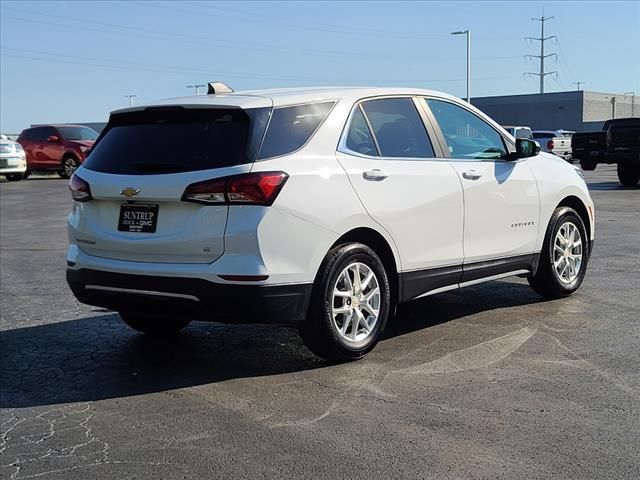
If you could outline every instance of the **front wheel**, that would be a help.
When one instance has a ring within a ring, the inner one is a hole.
[[[378,342],[385,327],[391,308],[391,297],[389,281],[384,267],[378,255],[368,246],[358,243],[347,243],[334,247],[325,257],[314,284],[307,321],[300,330],[301,337],[309,349],[317,355],[331,361],[347,361],[359,359],[372,350]]]
[[[118,313],[123,321],[130,327],[140,332],[153,336],[168,336],[176,334],[190,323],[190,320],[178,317],[166,317],[159,315],[144,314],[136,312],[123,311]]]
[[[580,286],[585,276],[589,253],[589,244],[584,223],[576,211],[568,207],[559,207],[554,211],[548,226],[536,273],[528,278],[530,284],[534,291],[547,298],[558,298],[568,296],[575,292]]]
[[[23,179],[24,178],[24,174],[20,173],[17,173],[13,174],[8,174],[6,175],[6,179],[9,181],[19,181]]]
[[[633,186],[637,184],[640,180],[640,164],[619,163],[617,166],[617,173],[620,183],[625,186]]]
[[[78,163],[76,159],[72,156],[68,156],[63,158],[61,168],[58,172],[60,177],[66,179],[70,178],[78,167]]]

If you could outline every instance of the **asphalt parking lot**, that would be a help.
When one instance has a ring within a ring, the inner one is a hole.
[[[366,359],[352,364],[328,365],[308,352],[292,330],[194,323],[177,340],[152,340],[130,330],[112,313],[76,303],[64,280],[66,240],[65,217],[71,205],[65,181],[55,177],[0,184],[1,242],[0,404],[1,410],[0,479],[201,478],[454,478],[593,478],[640,478],[640,188],[620,188],[613,167],[602,167],[586,174],[597,208],[597,243],[582,290],[568,300],[542,301],[522,279],[495,282],[430,297],[406,305],[387,330],[386,337]]]

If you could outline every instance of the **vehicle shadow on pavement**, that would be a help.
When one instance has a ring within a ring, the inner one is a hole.
[[[254,325],[235,326],[200,322],[193,322],[183,334],[171,339],[150,338],[136,333],[125,326],[114,313],[12,330],[1,331],[0,408],[17,408],[125,397],[213,383],[230,379],[267,376],[327,367],[328,363],[312,354],[304,347],[295,330]],[[525,285],[516,283],[493,283],[468,288],[464,291],[447,293],[412,302],[403,306],[398,315],[387,327],[384,337],[388,339],[484,311],[544,301]]]
[[[622,185],[616,181],[606,182],[588,183],[588,190],[599,191],[619,191],[640,190],[640,185],[632,186],[626,186]]]

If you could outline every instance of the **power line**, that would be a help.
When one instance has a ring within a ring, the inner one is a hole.
[[[94,24],[103,28],[101,30],[91,27],[65,24],[47,21],[16,17],[11,15],[3,15],[4,18],[21,21],[28,23],[37,23],[59,27],[76,29],[86,31],[103,33],[120,36],[124,35],[136,38],[156,40],[206,47],[204,42],[216,44],[224,48],[251,51],[261,50],[266,51],[278,51],[283,53],[308,56],[309,54],[332,57],[380,58],[380,53],[371,54],[355,52],[300,49],[294,49],[261,43],[239,42],[231,42],[212,37],[168,32],[103,22],[99,22],[88,19],[35,12],[7,7],[3,7],[3,9],[24,14],[48,17],[62,20],[66,22],[78,22],[82,24]],[[483,61],[501,60],[519,58],[519,56],[490,56],[473,58],[474,60]],[[451,57],[421,57],[421,60],[444,61],[450,62],[456,60]],[[400,60],[407,59],[415,60],[417,56],[404,56],[393,54],[391,58]],[[112,31],[103,29],[112,28],[123,30],[130,30],[134,32]],[[164,37],[180,37],[178,38],[162,38]]]
[[[558,73],[557,71],[547,72],[545,71],[544,62],[546,58],[555,57],[557,62],[557,54],[553,53],[545,55],[545,42],[553,38],[558,38],[555,36],[544,37],[544,30],[545,22],[554,18],[553,16],[547,17],[543,16],[539,18],[532,18],[532,20],[541,22],[541,35],[539,38],[533,37],[526,37],[525,40],[534,40],[540,42],[540,55],[525,55],[526,58],[538,58],[540,62],[540,69],[539,73],[531,72],[527,72],[526,75],[538,76],[540,84],[539,93],[544,94],[544,82],[545,76],[552,75],[557,79]]]
[[[190,70],[190,74],[178,68],[147,68],[140,66],[130,65],[134,62],[123,62],[127,65],[108,65],[97,63],[91,63],[84,61],[78,61],[43,58],[2,53],[0,55],[5,57],[47,62],[51,63],[68,64],[125,70],[132,70],[185,75],[193,75],[194,70]],[[206,75],[211,76],[223,76],[251,78],[264,78],[274,80],[304,81],[319,82],[328,82],[345,83],[344,79],[320,79],[312,77],[273,76],[250,72],[235,72],[207,71]],[[402,80],[380,79],[374,79],[379,83],[413,84],[444,83],[466,82],[466,78],[450,78],[448,79],[406,79]],[[502,78],[513,78],[513,75],[509,76],[498,76],[478,77],[477,80],[490,80]],[[99,62],[118,63],[118,61],[94,59]],[[55,55],[75,58],[79,58],[75,56],[47,53],[47,55]],[[82,59],[87,59],[91,57],[78,57]]]

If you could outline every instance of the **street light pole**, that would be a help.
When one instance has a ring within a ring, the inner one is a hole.
[[[129,106],[132,107],[134,103],[134,98],[138,96],[134,94],[129,94],[131,95],[124,95],[124,97],[129,99]]]
[[[467,67],[466,80],[467,84],[466,89],[466,99],[467,103],[472,103],[470,102],[471,96],[471,34],[469,29],[462,31],[451,32],[452,35],[466,35],[467,45]]]
[[[202,88],[206,87],[206,85],[198,84],[194,85],[187,85],[186,88],[194,88],[195,90],[195,94],[198,95],[199,95],[199,90],[202,86]]]

